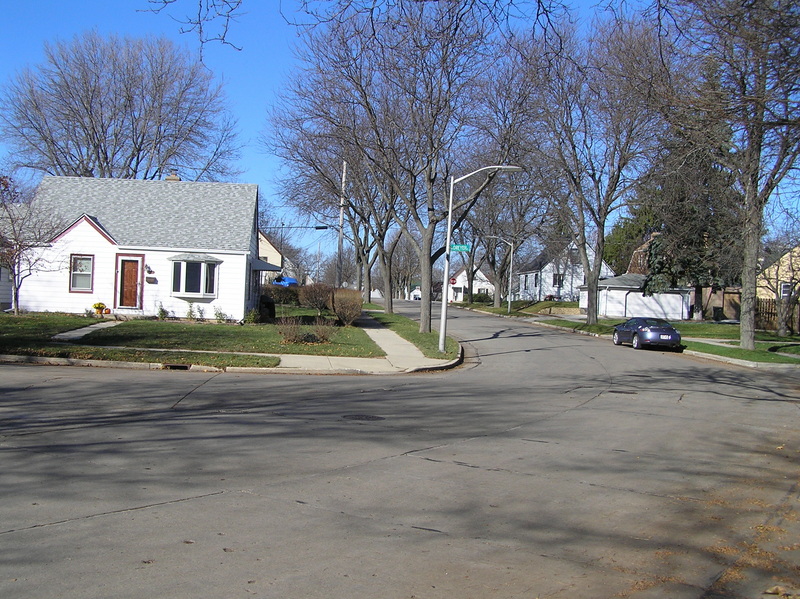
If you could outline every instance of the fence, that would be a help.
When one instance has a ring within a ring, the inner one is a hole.
[[[772,330],[776,330],[778,325],[778,317],[777,302],[775,299],[757,298],[756,303],[756,312],[755,325],[757,329]],[[790,309],[787,325],[791,331],[797,331],[800,326],[800,305],[794,302]]]

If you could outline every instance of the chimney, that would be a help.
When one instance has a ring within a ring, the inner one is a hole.
[[[167,181],[181,181],[181,179],[177,172],[173,170],[165,179]]]

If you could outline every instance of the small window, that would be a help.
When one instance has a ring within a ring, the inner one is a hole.
[[[534,288],[538,288],[539,286],[539,273],[537,272],[538,273],[534,273],[534,284],[533,282]]]
[[[93,287],[93,256],[89,255],[72,255],[70,261],[70,292],[91,292]]]
[[[172,294],[178,296],[209,297],[216,297],[217,291],[217,263],[209,262],[185,261],[174,261],[173,266]]]
[[[787,282],[781,282],[780,287],[780,297],[785,299],[791,297],[792,291],[792,284]]]
[[[558,287],[563,287],[564,283],[564,274],[557,273],[553,273],[553,286]]]

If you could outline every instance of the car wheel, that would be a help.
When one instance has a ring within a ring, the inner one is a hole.
[[[638,350],[642,348],[639,338],[637,334],[634,334],[632,340],[632,344],[633,348]]]
[[[613,334],[613,341],[614,345],[621,345],[622,342],[621,342],[618,331],[615,331]]]

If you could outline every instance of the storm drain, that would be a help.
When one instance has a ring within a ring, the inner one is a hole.
[[[162,365],[162,369],[169,370],[189,370],[191,366],[186,364],[170,364],[164,363]]]
[[[354,414],[350,415],[345,415],[341,417],[346,420],[363,421],[380,421],[386,419],[383,417],[373,415],[361,414]]]

